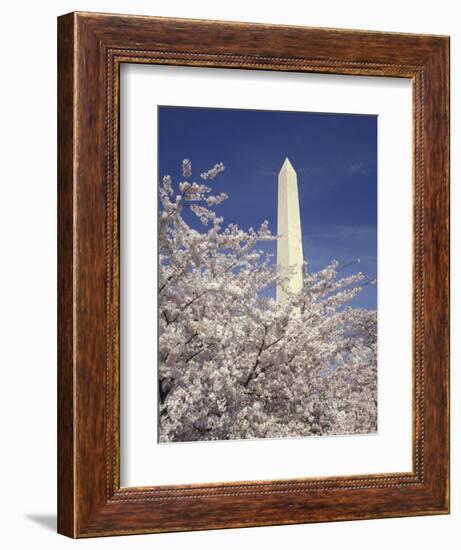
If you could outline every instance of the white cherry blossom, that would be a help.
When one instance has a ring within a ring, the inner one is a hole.
[[[255,438],[368,433],[377,430],[377,319],[375,311],[348,307],[347,303],[360,292],[365,283],[363,273],[339,278],[339,264],[333,260],[320,272],[310,272],[306,263],[303,289],[282,304],[277,303],[268,290],[287,280],[289,273],[277,273],[273,257],[259,248],[260,242],[277,239],[270,231],[268,221],[263,221],[258,230],[244,230],[233,224],[226,225],[212,208],[228,198],[225,193],[213,194],[211,187],[192,181],[192,163],[187,159],[182,164],[184,181],[180,182],[175,191],[171,178],[166,175],[160,183],[159,242],[159,428],[160,442]],[[201,175],[201,180],[211,180],[225,169],[220,163]],[[186,221],[185,209],[200,221],[200,231]]]

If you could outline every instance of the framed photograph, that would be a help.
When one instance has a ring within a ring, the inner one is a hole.
[[[449,513],[449,37],[73,12],[58,19],[58,296],[58,532],[74,538]]]

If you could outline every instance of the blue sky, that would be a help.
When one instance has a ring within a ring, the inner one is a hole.
[[[226,191],[230,198],[216,209],[224,218],[225,224],[236,223],[243,228],[258,227],[263,220],[268,219],[273,234],[277,233],[277,177],[286,156],[297,171],[304,253],[310,271],[315,271],[324,267],[335,257],[343,266],[359,258],[361,263],[345,267],[341,274],[346,275],[359,271],[363,272],[367,281],[377,277],[377,116],[363,115],[180,107],[160,106],[159,111],[158,138],[158,155],[159,177],[169,173],[175,182],[182,180],[181,161],[185,158],[191,158],[194,178],[218,162],[223,162],[226,170],[210,182],[216,192]],[[377,285],[368,285],[350,304],[355,306],[376,309],[377,301]],[[268,245],[275,255],[275,243]]]

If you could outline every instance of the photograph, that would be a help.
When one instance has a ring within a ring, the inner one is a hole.
[[[3,3],[4,70],[1,89],[2,182],[0,186],[2,383],[2,547],[6,549],[67,550],[80,547],[85,550],[233,550],[237,549],[452,550],[460,547],[461,503],[461,408],[458,403],[461,353],[461,294],[451,282],[461,279],[461,185],[461,162],[451,162],[452,144],[460,144],[461,28],[457,2],[382,2],[378,8],[365,0],[314,2],[185,1],[70,0]]]
[[[377,135],[379,119],[375,114],[329,113],[158,105],[157,123],[158,211],[152,214],[158,218],[158,312],[158,384],[158,442],[162,443],[371,434],[378,433],[377,304]]]

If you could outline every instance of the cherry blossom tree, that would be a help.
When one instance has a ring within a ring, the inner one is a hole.
[[[234,224],[224,226],[224,220],[216,214],[215,207],[228,198],[225,193],[213,193],[209,182],[225,169],[221,163],[201,174],[198,182],[193,180],[190,160],[183,160],[183,179],[176,189],[169,175],[164,177],[159,188],[159,430],[161,442],[365,433],[377,431],[377,325],[376,312],[346,305],[365,285],[362,273],[341,278],[339,262],[333,261],[319,272],[310,272],[305,264],[303,290],[296,294],[290,293],[283,304],[277,303],[268,290],[278,283],[284,285],[291,273],[279,273],[271,255],[262,251],[260,243],[276,239],[265,220],[258,229],[243,230]]]

